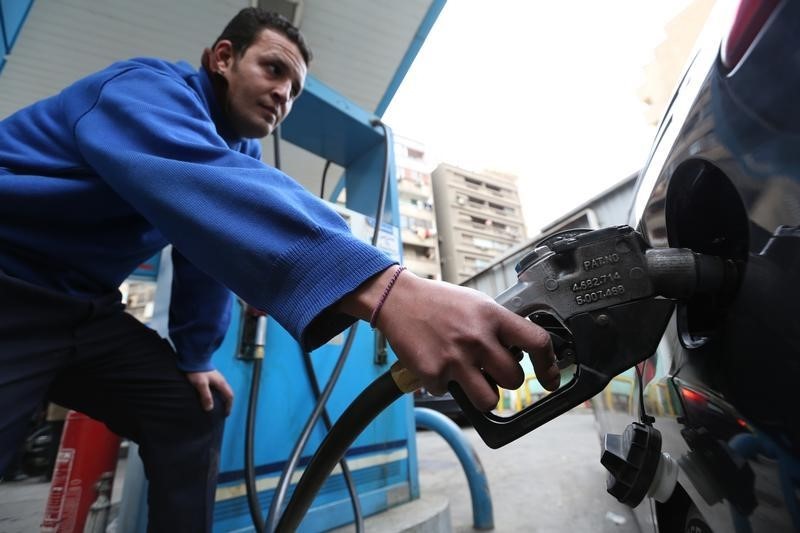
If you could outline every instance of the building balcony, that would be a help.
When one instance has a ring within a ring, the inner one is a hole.
[[[403,257],[403,263],[408,269],[416,275],[422,277],[429,279],[441,279],[441,268],[437,259],[422,259],[418,257]]]
[[[412,180],[408,179],[398,179],[397,183],[399,192],[407,192],[413,194],[424,194],[428,197],[431,193],[431,186],[420,182],[416,182]]]
[[[476,217],[482,218],[499,222],[506,225],[522,225],[521,215],[519,210],[514,214],[510,214],[496,210],[483,206],[474,206],[470,204],[463,205],[455,203],[450,205],[454,212],[458,215],[460,220]]]
[[[454,230],[485,237],[496,238],[505,241],[516,243],[524,238],[524,230],[522,226],[517,224],[501,226],[497,225],[481,223],[462,219],[457,221],[454,226]]]
[[[422,208],[406,203],[400,203],[399,208],[400,214],[431,221],[435,221],[435,211],[432,209]]]
[[[518,201],[517,193],[509,189],[501,188],[496,188],[489,186],[482,186],[473,184],[466,182],[454,181],[449,184],[448,188],[456,191],[460,190],[475,196],[481,197],[492,200],[501,199],[514,202]]]
[[[421,228],[415,231],[410,229],[405,228],[401,230],[401,240],[404,244],[407,243],[426,248],[434,249],[434,250],[438,248],[437,234],[431,230],[426,230]]]

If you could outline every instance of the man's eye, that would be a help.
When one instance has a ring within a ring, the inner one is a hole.
[[[276,63],[267,63],[266,65],[266,69],[268,73],[275,76],[280,75],[283,71],[283,70],[280,64]]]

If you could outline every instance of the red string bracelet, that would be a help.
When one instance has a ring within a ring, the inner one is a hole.
[[[376,326],[377,317],[391,290],[402,271],[407,269],[403,266],[399,266],[389,281],[370,318],[370,326],[374,329]]]

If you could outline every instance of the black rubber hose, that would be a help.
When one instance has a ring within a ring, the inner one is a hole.
[[[279,533],[296,531],[322,485],[340,459],[353,442],[373,419],[403,395],[391,375],[391,371],[387,371],[368,386],[346,409],[323,441],[307,466],[275,530]]]
[[[324,407],[343,368],[356,334],[358,323],[350,327],[342,352],[332,372],[327,384],[304,427],[281,474],[272,499],[266,525],[266,531],[270,533],[277,530],[276,524],[287,493],[292,475],[298,464],[301,454]],[[334,462],[338,462],[340,455]]]
[[[319,197],[324,200],[324,196],[327,174],[331,164],[331,160],[326,160],[323,170],[321,180]]]
[[[346,460],[343,456],[339,462],[342,472],[351,500],[355,521],[356,533],[364,532],[364,521],[359,498],[351,472]],[[313,366],[311,356],[309,352],[303,350],[303,360],[306,374],[308,378],[315,399],[318,403],[321,398],[321,393],[320,389]],[[333,425],[326,409],[322,409],[321,415],[326,431],[329,432]]]
[[[300,455],[306,444],[314,427],[337,380],[347,358],[354,339],[358,324],[358,322],[351,327],[341,354],[327,385],[293,450],[291,457],[285,466],[273,495],[267,520],[267,532],[278,531],[274,527],[289,488],[291,477],[299,461]],[[380,233],[388,188],[390,143],[388,127],[379,120],[373,120],[372,125],[381,127],[384,134],[384,165],[375,220],[375,226],[371,241],[372,246],[377,245]],[[344,450],[337,458],[334,464],[344,455]],[[357,515],[357,522],[363,522],[363,518],[359,520]]]
[[[255,421],[257,410],[257,403],[260,387],[260,381],[263,359],[259,357],[254,360],[246,421],[245,450],[245,467],[244,472],[247,500],[253,526],[257,533],[263,533],[265,526],[257,491],[254,458]],[[281,136],[280,124],[273,131],[274,167],[278,170],[282,169],[280,148]]]
[[[251,382],[246,423],[245,448],[245,480],[248,505],[253,525],[257,532],[263,532],[264,526],[263,517],[257,491],[254,458],[255,423],[263,359],[259,358],[253,361]]]

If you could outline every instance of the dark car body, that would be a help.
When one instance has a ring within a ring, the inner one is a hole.
[[[434,410],[443,414],[457,423],[464,423],[466,420],[460,407],[456,401],[450,393],[446,393],[443,395],[433,395],[423,388],[419,388],[414,393],[414,403],[415,407],[427,408]]]
[[[719,50],[731,25],[709,26],[681,81],[659,127],[648,161],[640,176],[629,223],[640,230],[653,247],[680,247],[737,260],[742,272],[738,291],[732,298],[700,297],[678,305],[656,353],[641,365],[643,389],[633,370],[617,377],[593,402],[601,433],[621,434],[628,424],[641,418],[641,404],[662,436],[662,450],[678,464],[677,485],[664,503],[647,497],[634,510],[642,531],[784,532],[800,530],[800,418],[798,394],[800,387],[800,1],[780,2],[744,2],[745,4],[775,4],[741,59],[726,67]]]

